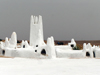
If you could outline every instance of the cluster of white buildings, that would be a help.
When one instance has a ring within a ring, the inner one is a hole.
[[[38,16],[31,16],[30,27],[30,43],[27,42],[27,39],[25,42],[23,39],[20,45],[17,44],[17,36],[16,32],[13,32],[11,36],[11,38],[6,37],[5,40],[5,42],[0,42],[0,54],[1,56],[14,57],[18,57],[33,58],[86,58],[87,56],[93,58],[100,58],[100,49],[99,47],[94,45],[93,48],[89,42],[86,46],[86,43],[83,44],[83,50],[71,50],[73,49],[71,48],[76,46],[76,43],[73,38],[70,43],[67,44],[69,45],[56,45],[55,47],[54,40],[53,36],[49,37],[48,36],[47,43],[44,42],[43,31],[43,29],[42,16],[36,17]]]

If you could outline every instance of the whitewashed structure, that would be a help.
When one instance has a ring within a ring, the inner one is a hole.
[[[71,50],[73,49],[71,48],[76,46],[76,43],[73,38],[70,43],[67,44],[69,45],[65,45],[55,46],[54,41],[54,40],[53,36],[49,37],[47,40],[47,45],[44,41],[43,32],[43,27],[42,16],[36,17],[38,16],[33,16],[32,14],[30,22],[30,45],[27,41],[27,40],[24,41],[23,39],[22,42],[20,45],[17,45],[17,36],[16,32],[13,32],[11,36],[12,37],[8,39],[8,37],[5,38],[5,42],[0,42],[0,54],[1,56],[16,57],[34,58],[85,58],[86,56],[90,56],[91,58],[96,57],[96,58],[100,58],[100,48],[96,46],[94,46],[92,47],[90,43],[86,45],[86,43],[83,44],[83,50]]]

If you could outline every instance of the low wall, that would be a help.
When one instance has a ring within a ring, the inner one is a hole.
[[[61,45],[59,46],[55,46],[55,48],[64,49],[62,50],[66,50],[73,49],[67,45]]]
[[[58,58],[84,58],[85,56],[85,52],[84,54],[83,50],[66,50],[56,49],[56,54]]]
[[[100,58],[100,49],[96,49],[95,52],[95,58]]]

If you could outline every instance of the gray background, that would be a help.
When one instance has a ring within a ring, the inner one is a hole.
[[[100,40],[100,0],[0,0],[0,38],[3,39],[6,37],[10,37],[11,33],[14,31],[16,32],[19,40],[29,40],[30,22],[30,16],[33,15],[37,15],[35,16],[41,15],[43,16],[44,34],[45,41],[49,36],[54,36],[55,40],[69,40],[72,38],[74,38],[76,40]]]

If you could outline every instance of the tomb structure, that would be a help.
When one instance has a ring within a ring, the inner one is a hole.
[[[31,16],[30,25],[30,42],[29,44],[27,40],[24,41],[23,39],[20,45],[17,44],[17,36],[16,32],[13,32],[11,36],[11,38],[6,37],[5,40],[5,42],[0,42],[0,54],[1,56],[16,57],[34,58],[82,58],[89,57],[94,58],[92,57],[99,58],[100,58],[100,49],[99,47],[94,45],[93,48],[89,42],[86,46],[86,43],[83,44],[83,50],[72,50],[75,46],[76,48],[76,43],[74,39],[72,39],[70,43],[67,44],[69,45],[55,45],[53,36],[47,38],[47,43],[44,42],[43,31],[43,25],[42,16],[39,15],[39,17],[31,15],[33,16]]]

